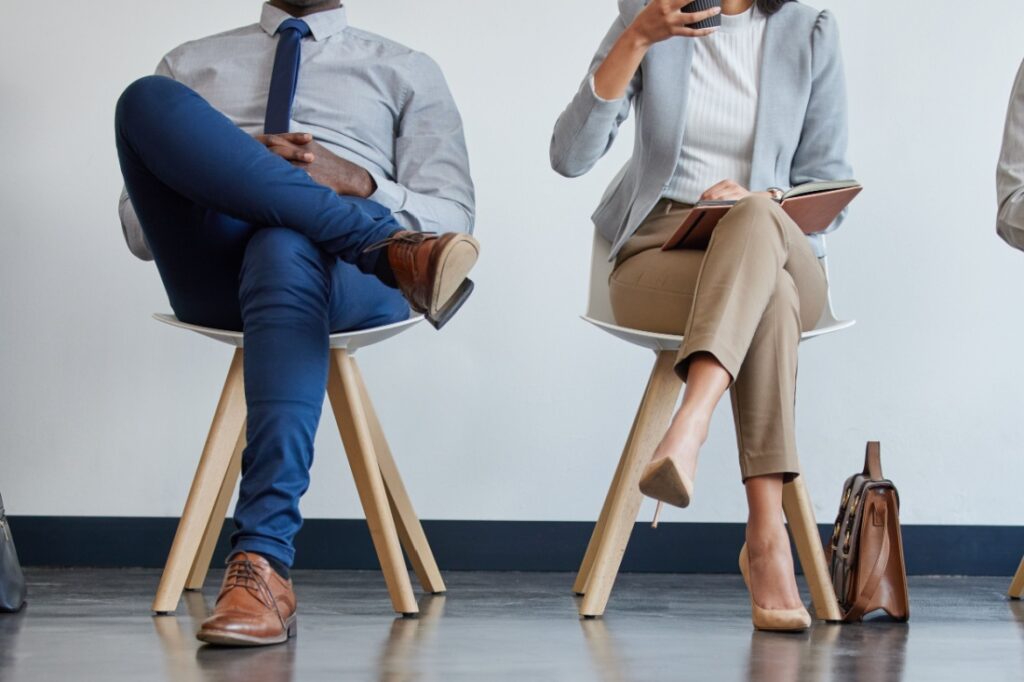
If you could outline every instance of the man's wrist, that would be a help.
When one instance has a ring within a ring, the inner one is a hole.
[[[375,184],[375,191],[367,198],[394,212],[398,212],[402,211],[408,194],[406,189],[379,172],[369,171],[372,178]]]
[[[330,185],[336,194],[343,196],[352,196],[360,198],[368,198],[374,194],[377,190],[377,183],[371,174],[364,169],[360,168],[356,174],[343,173]]]
[[[376,181],[370,173],[364,169],[362,173],[365,179],[365,192],[362,196],[364,198],[368,198],[376,192],[378,187]]]

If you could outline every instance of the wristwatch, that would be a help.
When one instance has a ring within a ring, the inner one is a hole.
[[[766,190],[771,196],[774,200],[780,202],[783,198],[785,193],[781,188],[775,187],[771,187]]]

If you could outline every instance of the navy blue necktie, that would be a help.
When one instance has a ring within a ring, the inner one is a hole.
[[[293,102],[295,96],[301,55],[301,40],[312,33],[305,21],[293,18],[282,22],[277,31],[279,37],[270,84],[265,121],[265,133],[281,133],[288,132]]]

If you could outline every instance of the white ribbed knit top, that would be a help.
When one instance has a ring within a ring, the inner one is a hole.
[[[695,203],[704,191],[721,180],[731,179],[756,192],[765,188],[749,188],[757,109],[764,30],[768,19],[753,6],[745,12],[737,15],[722,15],[722,24],[718,31],[709,36],[695,40],[689,84],[685,127],[679,160],[675,172],[662,192],[665,197],[684,203]]]

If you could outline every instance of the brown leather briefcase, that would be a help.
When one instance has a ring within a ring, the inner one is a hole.
[[[844,485],[842,501],[827,551],[835,593],[844,612],[844,622],[857,622],[870,612],[880,609],[896,620],[905,621],[909,618],[909,599],[899,517],[899,494],[893,483],[882,476],[879,442],[868,442],[863,471],[848,478]]]

